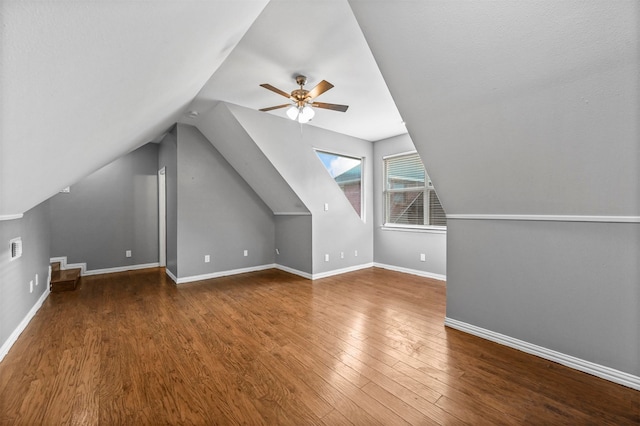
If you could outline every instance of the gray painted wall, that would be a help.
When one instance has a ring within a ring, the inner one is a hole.
[[[0,221],[0,347],[2,347],[20,323],[47,289],[48,272],[50,255],[49,248],[51,236],[50,231],[49,202],[46,201],[25,213],[22,219]],[[12,261],[10,259],[9,240],[21,236],[23,244],[23,253],[21,257]],[[30,293],[30,280],[34,280],[34,291]],[[35,278],[38,274],[38,286],[35,285]]]
[[[181,278],[270,264],[274,263],[275,226],[272,212],[199,130],[192,126],[177,124],[178,184],[177,236],[178,278]],[[211,257],[211,263],[204,263],[204,257],[208,253]],[[244,250],[248,250],[248,257],[243,256]]]
[[[415,151],[414,145],[409,135],[407,134],[375,142],[373,147],[374,199],[374,262],[442,276],[446,275],[446,232],[438,231],[421,232],[401,230],[383,229],[384,217],[384,169],[383,160],[385,156]],[[420,253],[426,254],[426,262],[420,261]]]
[[[224,103],[219,103],[216,107],[204,114],[198,122],[198,128],[270,208],[274,214],[283,213],[306,213],[310,212],[282,176],[234,117]]]
[[[312,217],[309,215],[304,215],[288,216],[275,216],[275,247],[280,253],[275,255],[276,264],[309,274],[312,274],[313,251],[312,250]]]
[[[451,220],[448,227],[449,243],[448,261],[447,316],[573,356],[640,376],[640,285],[640,224],[538,222],[530,221],[479,221]]]
[[[71,193],[59,193],[50,199],[51,223],[51,257],[67,256],[68,263],[87,263],[87,270],[93,270],[145,264],[158,262],[158,199],[157,188],[158,144],[147,144],[97,171],[71,187]],[[131,250],[133,255],[129,258],[125,257],[125,250]]]
[[[165,168],[166,212],[166,268],[172,273],[174,277],[178,277],[177,236],[178,197],[177,190],[178,181],[177,138],[177,128],[175,127],[164,137],[159,147],[158,158],[158,170]]]
[[[638,308],[640,301],[638,268],[640,252],[637,224],[528,220],[505,222],[498,220],[452,220],[451,214],[485,214],[614,216],[606,220],[616,222],[615,216],[640,216],[640,38],[640,7],[636,1],[607,1],[381,2],[349,1],[436,188],[448,216],[447,316],[638,376],[640,363]],[[384,24],[393,26],[393,32],[378,31]]]
[[[226,106],[264,154],[295,192],[312,214],[313,275],[373,263],[373,238],[372,223],[373,199],[372,144],[366,141],[295,122],[268,114],[228,104]],[[365,198],[364,204],[365,220],[360,219],[343,193],[317,157],[314,148],[351,156],[364,158],[363,175]],[[324,261],[325,254],[329,254],[329,262]],[[325,203],[329,204],[329,211],[324,210]],[[344,258],[339,257],[343,251]],[[357,249],[358,256],[354,256]]]

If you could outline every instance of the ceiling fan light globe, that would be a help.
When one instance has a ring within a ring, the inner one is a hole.
[[[303,107],[297,120],[301,123],[305,123],[309,121],[314,117],[315,113],[315,112],[310,106],[307,106]]]
[[[296,120],[298,118],[299,112],[298,108],[295,106],[291,106],[286,112],[287,116],[292,120]]]

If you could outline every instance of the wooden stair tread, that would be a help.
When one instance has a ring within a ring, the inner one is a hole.
[[[56,268],[52,262],[52,270],[50,288],[50,292],[57,292],[75,290],[79,281],[81,273],[81,269],[77,268],[71,269],[60,269],[60,264],[58,263]]]
[[[75,280],[80,277],[81,270],[79,269],[72,269],[55,271],[55,273],[52,272],[52,281],[64,281]]]

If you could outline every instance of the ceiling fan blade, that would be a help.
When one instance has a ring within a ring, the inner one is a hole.
[[[330,103],[313,102],[311,105],[314,107],[327,109],[336,111],[345,112],[346,112],[349,106],[347,105],[332,104]]]
[[[293,105],[290,103],[286,103],[288,104],[284,104],[276,106],[275,106],[259,109],[259,111],[268,111],[282,108],[287,107]]]
[[[312,99],[315,98],[325,92],[334,87],[333,85],[325,80],[322,80],[321,82],[316,85],[313,89],[311,89],[307,95],[307,97]]]
[[[279,89],[269,84],[263,83],[265,84],[260,84],[260,86],[272,91],[278,94],[287,98],[291,98],[291,96],[290,94]]]

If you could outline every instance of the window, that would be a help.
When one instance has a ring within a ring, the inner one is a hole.
[[[384,171],[385,187],[384,191],[385,207],[385,226],[424,227],[446,227],[446,216],[431,181],[426,173],[424,166],[417,152],[384,158]]]
[[[362,159],[340,155],[332,153],[320,151],[315,151],[327,170],[343,192],[358,215],[362,218]]]

